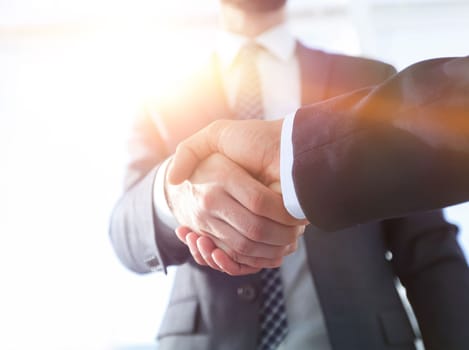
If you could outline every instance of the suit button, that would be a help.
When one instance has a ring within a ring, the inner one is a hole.
[[[247,302],[251,302],[255,300],[257,296],[257,292],[254,286],[250,285],[245,285],[237,288],[237,296],[242,300]]]
[[[145,264],[149,267],[152,272],[155,272],[163,270],[163,268],[160,263],[160,261],[157,256],[151,256],[145,260]]]

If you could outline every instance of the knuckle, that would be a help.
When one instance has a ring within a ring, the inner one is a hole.
[[[222,120],[223,119],[219,119],[214,121],[209,125],[209,130],[213,130],[216,131],[222,129],[225,124],[226,124],[226,121]]]
[[[244,238],[240,238],[240,239],[236,241],[234,249],[238,254],[243,255],[250,255],[250,252],[251,254],[253,248],[252,245],[253,245],[248,239]],[[239,261],[239,255],[237,260],[236,258],[236,261]]]
[[[216,120],[212,122],[211,123],[209,127],[213,129],[216,129],[220,127],[221,123],[221,121],[220,120]]]
[[[187,141],[184,140],[180,142],[176,147],[175,153],[177,154],[179,153],[186,148]]]
[[[262,227],[263,226],[259,224],[261,223],[255,222],[248,225],[245,232],[246,237],[254,241],[261,241],[263,237]]]
[[[293,227],[285,232],[285,237],[287,241],[288,244],[290,244],[296,241],[296,240],[300,234],[297,228],[295,227]]]
[[[211,123],[211,125],[210,123],[206,129],[207,133],[211,135],[216,135],[221,132],[226,124],[226,121],[222,120],[216,120]]]
[[[287,246],[286,247],[283,254],[285,255],[289,255],[296,251],[298,246],[297,242],[295,240],[295,242]]]
[[[300,236],[304,233],[304,226],[294,226],[288,229],[284,232],[284,236],[286,244],[291,244],[295,243]]]
[[[264,207],[265,207],[267,198],[266,198],[265,194],[261,191],[254,191],[250,196],[249,204],[249,208],[252,212],[256,213],[260,213]]]
[[[255,268],[262,267],[262,264],[260,258],[252,257],[248,257],[244,259],[243,258],[242,264],[243,264],[250,267]]]
[[[215,205],[215,197],[217,197],[213,195],[213,192],[208,192],[201,195],[200,202],[201,209],[202,209],[205,211],[209,211],[213,209]]]
[[[280,246],[273,248],[269,257],[271,259],[282,259],[286,254],[286,252],[290,246],[290,245],[286,246]]]
[[[250,259],[249,264],[246,264],[254,268],[263,268],[269,265],[268,261],[267,259],[259,258],[255,257],[257,258],[254,258]]]
[[[281,266],[283,262],[283,257],[281,258],[275,259],[270,261],[270,265],[267,267],[272,268],[276,268]]]
[[[229,248],[230,249],[226,249],[225,251],[231,259],[233,263],[237,263],[241,261],[242,259],[240,255],[233,249]]]
[[[202,222],[203,224],[206,220],[205,219],[205,211],[201,208],[194,208],[192,215],[193,215],[193,220],[196,224],[196,226],[200,229],[202,229]]]

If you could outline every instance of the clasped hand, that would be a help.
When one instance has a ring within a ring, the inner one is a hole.
[[[175,185],[166,182],[165,186],[168,203],[181,226],[176,231],[178,238],[188,246],[193,257],[197,263],[234,275],[253,274],[261,269],[281,266],[283,257],[296,250],[298,237],[304,232],[304,226],[306,222],[293,219],[284,208],[281,195],[275,189],[278,185],[267,186],[259,181],[238,164],[218,153],[214,153],[199,163],[188,179]]]

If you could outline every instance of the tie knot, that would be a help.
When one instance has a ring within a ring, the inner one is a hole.
[[[253,41],[249,41],[244,44],[240,50],[237,58],[237,62],[240,63],[248,61],[254,61],[257,57],[258,54],[263,50],[262,46],[257,43]]]

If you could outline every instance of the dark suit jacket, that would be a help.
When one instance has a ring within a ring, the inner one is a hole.
[[[296,116],[293,135],[295,159],[294,166],[294,181],[301,205],[310,220],[323,228],[331,230],[373,220],[402,215],[419,210],[427,210],[439,208],[469,200],[469,81],[448,78],[443,67],[453,58],[443,58],[421,62],[413,65],[374,88],[368,88],[299,110]],[[316,132],[321,128],[328,132]]]
[[[467,338],[462,342],[459,332],[469,319],[467,299],[469,288],[466,264],[455,237],[456,228],[445,221],[440,212],[430,212],[329,233],[310,225],[304,233],[309,266],[316,286],[331,344],[334,350],[367,349],[373,350],[388,349],[413,350],[414,335],[395,287],[395,279],[398,275],[405,284],[430,349],[467,349],[469,342]],[[143,273],[153,270],[163,270],[169,265],[179,265],[170,302],[158,336],[160,349],[255,349],[258,330],[258,303],[259,275],[234,277],[197,265],[192,259],[186,246],[179,242],[173,232],[155,219],[152,197],[152,188],[155,174],[161,161],[173,152],[178,142],[217,118],[231,118],[216,69],[212,66],[194,79],[188,88],[181,90],[172,102],[151,104],[137,121],[131,144],[132,161],[129,166],[125,193],[115,208],[111,221],[110,234],[116,252],[125,265],[135,271]],[[303,104],[316,102],[355,89],[376,84],[390,76],[394,71],[392,67],[375,61],[329,54],[309,49],[299,44],[297,50],[300,64]],[[142,232],[154,233],[157,255],[149,256],[139,238]],[[394,257],[390,263],[384,257],[388,250],[393,251]]]

